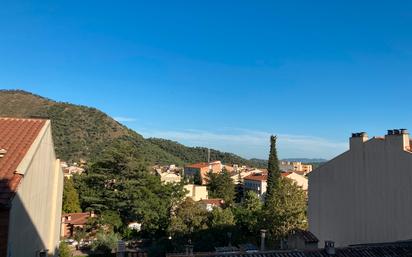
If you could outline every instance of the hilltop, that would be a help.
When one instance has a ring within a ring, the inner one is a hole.
[[[97,156],[102,149],[119,141],[129,144],[136,148],[139,158],[150,164],[169,164],[174,163],[180,165],[202,161],[206,160],[207,152],[207,148],[197,147],[188,147],[173,141],[155,138],[146,139],[141,135],[118,122],[103,112],[95,108],[56,101],[24,91],[18,90],[0,90],[0,116],[17,117],[36,117],[47,118],[52,121],[52,125],[53,137],[57,156],[63,160],[72,161],[76,161],[82,158],[88,160],[92,159]],[[235,163],[247,165],[259,165],[253,161],[242,158],[234,154],[221,152],[216,150],[211,150],[211,158],[227,163]]]

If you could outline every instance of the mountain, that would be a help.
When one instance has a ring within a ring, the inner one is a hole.
[[[207,160],[208,154],[208,148],[202,147],[188,147],[181,144],[177,142],[169,140],[157,138],[149,138],[148,141],[166,151],[167,151],[180,159],[185,163],[196,162],[203,162]],[[210,149],[210,161],[219,160],[223,163],[230,164],[242,164],[254,167],[263,168],[267,168],[267,162],[263,164],[255,159],[247,160],[243,158],[231,153],[223,152],[212,149]]]
[[[137,156],[149,164],[170,164],[172,163],[180,165],[207,160],[206,148],[196,147],[187,147],[176,142],[168,140],[152,138],[146,139],[136,132],[128,128],[101,111],[90,107],[54,101],[31,93],[19,90],[0,90],[0,116],[13,117],[34,117],[49,118],[52,122],[53,137],[57,156],[63,160],[70,161],[77,161],[80,159],[90,160],[96,158],[103,149],[110,145],[116,145],[117,142],[127,143],[137,149]],[[211,155],[212,159],[217,159],[227,163],[235,163],[249,165],[255,163],[230,153],[225,153],[211,149]]]

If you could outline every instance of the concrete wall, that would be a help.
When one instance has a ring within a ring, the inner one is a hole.
[[[63,173],[60,167],[59,161],[55,158],[54,148],[51,135],[50,122],[47,122],[39,137],[28,152],[33,154],[27,155],[20,166],[19,173],[24,174],[16,195],[13,200],[10,215],[8,249],[8,256],[12,257],[17,256],[37,256],[38,251],[42,249],[49,249],[49,254],[56,257],[59,242],[61,213],[63,184]]]
[[[308,210],[310,231],[320,239],[320,245],[324,245],[324,240],[331,240],[336,242],[336,246],[343,246],[353,244],[383,242],[412,239],[412,153],[408,151],[409,147],[409,135],[388,135],[384,138],[374,138],[368,141],[366,137],[354,137],[350,139],[350,150],[330,161],[309,174],[309,206]]]

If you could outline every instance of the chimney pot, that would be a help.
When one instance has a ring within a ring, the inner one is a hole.
[[[332,241],[325,241],[325,250],[327,254],[331,255],[335,255],[336,251],[335,250],[334,242]]]
[[[395,135],[399,135],[400,134],[400,130],[399,129],[395,129],[393,130]]]
[[[409,134],[408,130],[406,129],[400,129],[402,135],[403,134]]]
[[[388,135],[393,135],[394,131],[393,133],[393,130],[388,130],[387,136]]]

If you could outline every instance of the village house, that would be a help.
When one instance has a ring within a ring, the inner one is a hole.
[[[267,184],[267,180],[268,176],[267,173],[259,172],[261,173],[254,173],[250,175],[245,177],[244,180],[243,186],[245,191],[250,190],[256,192],[259,197],[263,200],[266,194]]]
[[[16,257],[23,256],[57,256],[59,243],[63,185],[63,173],[60,166],[59,160],[56,159],[52,137],[51,124],[49,120],[36,119],[0,118],[0,256]]]
[[[354,133],[349,140],[349,150],[329,161],[309,174],[309,199],[308,214],[310,231],[320,240],[321,244],[328,240],[334,241],[337,246],[344,246],[354,244],[377,243],[412,239],[412,188],[412,155],[410,138],[407,129],[389,130],[385,137],[375,137],[368,139],[366,132]]]
[[[186,178],[190,178],[194,180],[199,179],[199,181],[194,181],[202,185],[207,184],[207,173],[211,172],[214,173],[219,173],[222,171],[223,167],[222,163],[219,161],[214,161],[209,163],[208,162],[194,163],[196,164],[186,165],[184,168],[184,175]]]
[[[279,169],[284,172],[294,172],[300,175],[305,175],[311,172],[312,170],[312,165],[308,164],[304,164],[301,162],[294,162],[284,161],[280,161],[279,164]]]
[[[184,189],[188,191],[186,195],[186,197],[188,197],[195,201],[199,201],[203,199],[208,199],[208,194],[207,187],[193,184],[189,184],[184,186]]]
[[[209,212],[210,212],[214,209],[212,208],[222,208],[224,204],[224,200],[219,198],[215,198],[213,199],[203,199],[199,201],[199,202],[204,209]]]
[[[292,180],[298,186],[302,188],[302,190],[307,191],[308,189],[308,179],[305,177],[296,173],[297,172],[284,172],[280,174],[282,175],[282,177]]]
[[[244,178],[243,186],[245,191],[247,190],[251,190],[257,193],[259,197],[263,200],[265,195],[266,195],[268,173],[264,171],[258,170],[260,171],[249,175]],[[304,191],[308,191],[308,181],[305,177],[294,172],[282,172],[281,175],[284,178],[292,180],[296,185],[301,187]]]
[[[247,169],[239,169],[239,171],[235,172],[235,171],[231,173],[231,178],[235,184],[243,183],[244,182],[244,178],[252,174],[256,173],[260,173],[261,171],[257,169],[251,168]]]
[[[159,176],[162,183],[180,183],[182,179],[181,175],[182,169],[173,164],[172,164],[167,166],[163,166],[157,165],[153,166],[154,172],[155,170],[155,175]]]
[[[86,212],[82,213],[70,213],[64,214],[62,215],[60,235],[63,238],[71,238],[74,236],[76,229],[83,229],[87,223],[88,219],[95,216],[96,215],[92,212]]]

